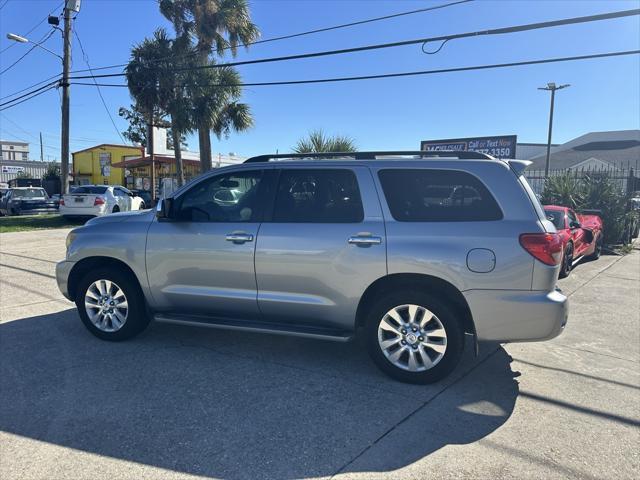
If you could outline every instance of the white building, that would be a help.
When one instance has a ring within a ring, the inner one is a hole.
[[[29,161],[29,143],[25,142],[18,141],[14,141],[0,140],[1,160],[6,161]]]

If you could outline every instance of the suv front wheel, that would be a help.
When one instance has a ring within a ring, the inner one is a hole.
[[[90,272],[82,278],[78,286],[75,302],[82,321],[88,330],[95,336],[104,340],[115,341],[125,340],[136,335],[146,328],[150,320],[146,312],[142,293],[136,280],[129,274],[118,269],[110,268],[100,268]]]
[[[366,341],[369,354],[380,369],[394,379],[408,383],[425,384],[435,382],[445,377],[454,370],[461,357],[464,341],[463,331],[453,311],[448,305],[431,295],[420,292],[399,292],[386,295],[376,302],[369,312],[366,321]]]

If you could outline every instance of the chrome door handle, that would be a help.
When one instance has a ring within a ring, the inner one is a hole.
[[[348,244],[354,244],[360,246],[364,246],[377,245],[382,243],[382,238],[378,236],[374,236],[356,235],[357,236],[352,236],[348,238]]]
[[[235,243],[241,244],[247,242],[252,242],[254,238],[252,234],[238,233],[232,233],[226,235],[226,240]]]

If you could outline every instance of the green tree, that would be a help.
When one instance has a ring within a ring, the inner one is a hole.
[[[259,38],[259,30],[251,19],[247,0],[160,0],[160,12],[173,24],[176,36],[196,40],[193,46],[196,65],[202,67],[212,65],[211,53],[215,52],[219,57],[223,57],[228,49],[234,57],[240,44],[245,45]],[[200,69],[196,73],[200,81],[197,92],[192,92],[194,105],[193,119],[198,130],[201,165],[202,172],[212,168],[212,152],[210,134],[211,130],[219,138],[233,131],[242,131],[251,127],[253,123],[248,105],[238,103],[241,93],[239,85],[240,79],[238,72],[222,72],[209,74],[210,69]],[[207,89],[205,79],[230,76],[237,78],[232,87],[214,85],[228,85],[229,82],[209,81]]]
[[[352,138],[342,135],[328,136],[320,129],[311,131],[306,137],[299,139],[297,143],[292,150],[297,153],[315,153],[338,152],[353,152],[357,150],[355,142]]]
[[[123,107],[119,107],[118,115],[129,123],[127,130],[122,132],[123,136],[132,143],[147,147],[148,125],[148,119],[138,105],[134,103],[129,108]],[[163,128],[167,128],[168,137],[167,140],[167,148],[174,150],[172,134],[169,122],[163,118],[161,119],[156,118],[154,125]],[[182,148],[186,149],[188,146],[185,135],[181,133],[180,142]]]
[[[52,162],[47,165],[47,168],[43,176],[43,180],[54,180],[59,181],[61,175],[60,164]]]
[[[189,79],[189,71],[183,69],[187,64],[192,52],[188,47],[188,39],[183,37],[175,39],[169,37],[168,33],[162,28],[155,31],[152,38],[148,38],[133,48],[130,61],[125,71],[130,93],[138,106],[152,121],[166,116],[170,118],[171,131],[176,161],[177,182],[180,187],[184,182],[184,175],[181,151],[181,135],[185,134],[192,130],[191,110],[192,106],[189,98],[186,93],[186,84]],[[176,57],[186,59],[185,63],[175,62]]]

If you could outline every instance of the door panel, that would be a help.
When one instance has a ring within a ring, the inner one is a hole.
[[[253,261],[255,244],[259,223],[155,222],[150,227],[147,244],[147,271],[152,294],[161,309],[225,316],[257,316],[256,285]],[[253,235],[254,240],[241,243],[227,240],[227,235],[235,232]]]
[[[317,170],[301,168],[282,170],[272,222],[263,222],[258,236],[255,261],[259,308],[266,320],[281,323],[305,323],[352,330],[359,300],[368,286],[386,273],[386,259],[384,226],[378,200],[369,170],[363,166],[344,170],[353,177],[354,191],[350,186],[345,189],[333,182],[327,190],[331,170],[322,169],[324,175],[316,175]],[[306,210],[293,205],[313,204],[317,199],[322,206],[321,211]],[[362,196],[362,208],[355,199],[355,195]],[[300,174],[294,182],[292,172],[309,172]]]
[[[210,176],[198,183],[174,200],[173,221],[154,221],[150,227],[147,244],[147,273],[152,294],[158,310],[205,314],[213,316],[255,319],[259,317],[254,264],[254,251],[260,223],[262,201],[260,194],[262,171],[258,170]]]

